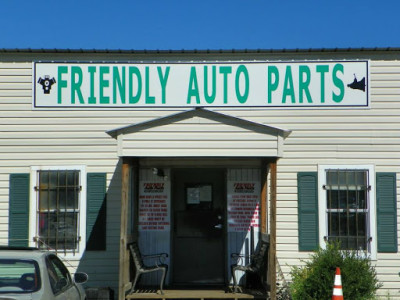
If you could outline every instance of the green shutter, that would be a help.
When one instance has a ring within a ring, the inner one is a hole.
[[[398,248],[397,241],[397,212],[396,189],[396,173],[376,173],[376,192],[377,214],[377,234],[378,252],[389,252],[396,253]]]
[[[298,197],[299,239],[299,251],[310,251],[318,249],[319,242],[318,221],[318,188],[317,190],[318,179],[317,172],[300,172],[297,177],[298,183]]]
[[[30,178],[30,174],[10,174],[9,191],[9,246],[28,246],[29,236],[29,198]]]
[[[106,250],[106,173],[87,173],[87,219],[86,221],[87,225],[86,236],[87,239],[86,250]]]

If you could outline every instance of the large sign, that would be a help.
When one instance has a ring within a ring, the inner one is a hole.
[[[146,107],[282,107],[286,108],[317,107],[324,108],[343,107],[369,108],[369,61],[302,61],[300,62],[238,62],[204,63],[53,63],[34,62],[33,87],[33,108],[123,108]]]

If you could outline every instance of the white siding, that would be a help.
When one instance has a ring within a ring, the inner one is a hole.
[[[279,138],[277,135],[254,132],[250,129],[245,129],[235,126],[222,123],[223,121],[216,121],[198,117],[194,117],[185,120],[132,133],[123,135],[121,145],[121,156],[144,156],[157,157],[161,156],[174,157],[189,157],[197,156],[202,157],[206,156],[227,157],[275,156],[278,156],[278,144]]]
[[[32,110],[32,63],[28,62],[0,62],[0,244],[6,244],[8,236],[8,194],[10,173],[28,173],[31,166],[46,165],[86,165],[87,172],[108,172],[107,252],[87,252],[80,263],[79,270],[89,271],[91,285],[110,286],[117,290],[118,276],[120,201],[121,180],[117,141],[106,134],[108,130],[158,118],[178,112],[170,109],[80,110]],[[300,259],[307,258],[309,253],[298,252],[297,195],[296,173],[302,171],[317,171],[317,164],[374,164],[376,172],[397,172],[398,219],[400,223],[400,61],[371,60],[371,109],[302,109],[298,110],[280,109],[223,109],[215,110],[225,114],[293,131],[284,142],[284,156],[278,162],[277,235],[278,260],[287,279],[291,266],[301,264]],[[264,156],[273,155],[272,149],[276,149],[277,141],[267,136],[235,129],[230,126],[203,123],[197,124],[182,122],[125,137],[124,155],[163,156],[195,155],[204,156]],[[388,291],[396,299],[400,299],[399,290],[400,253],[379,254],[376,263],[379,279],[384,285],[380,292],[384,296]],[[353,52],[349,57],[358,56]],[[79,265],[75,260],[72,265]]]

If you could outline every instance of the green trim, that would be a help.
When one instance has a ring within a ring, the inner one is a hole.
[[[86,236],[87,243],[86,246],[86,250],[106,250],[106,180],[106,173],[87,173],[87,203]]]
[[[9,187],[9,246],[26,247],[29,243],[29,198],[30,178],[30,174],[26,173],[22,174],[10,174]]]
[[[376,192],[377,214],[377,244],[378,252],[395,253],[398,251],[397,233],[397,210],[396,187],[396,173],[385,173],[376,173]]]
[[[299,221],[298,225],[299,235],[299,251],[310,251],[317,250],[319,245],[318,216],[318,172],[300,172],[297,174],[298,188],[298,217]]]

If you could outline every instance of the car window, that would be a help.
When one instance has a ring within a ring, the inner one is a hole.
[[[59,259],[59,258],[54,255],[50,255],[48,256],[47,265],[47,269],[52,290],[55,295],[71,286],[72,281],[69,273],[67,269],[64,265]]]
[[[39,268],[37,262],[32,260],[14,259],[0,259],[0,293],[30,293],[36,291],[40,288],[40,275]]]

